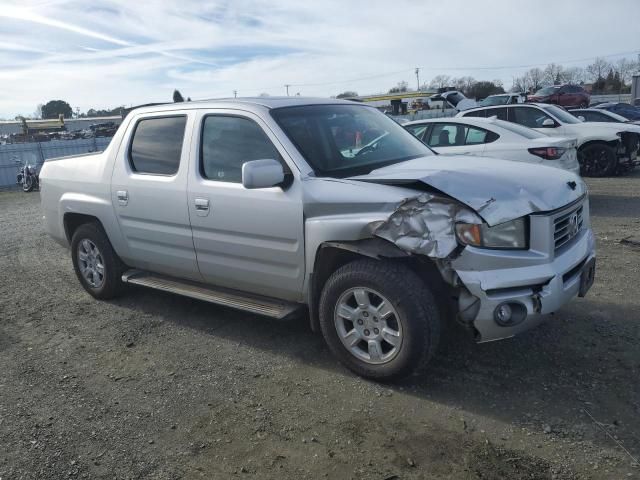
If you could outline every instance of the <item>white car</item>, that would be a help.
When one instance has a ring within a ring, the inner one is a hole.
[[[573,109],[568,111],[579,119],[586,122],[595,122],[618,123],[626,123],[636,125],[640,125],[640,121],[636,120],[637,121],[630,120],[616,113],[602,109],[592,108],[585,109]]]
[[[639,163],[637,159],[640,135],[640,126],[628,124],[597,122],[583,122],[558,106],[538,103],[521,104],[475,108],[458,113],[456,117],[470,118],[477,117],[494,117],[528,127],[553,137],[576,137],[578,144],[578,158],[583,176],[606,176],[631,170]]]
[[[577,158],[576,138],[553,138],[526,127],[496,119],[471,118],[446,118],[419,120],[407,123],[404,127],[438,153],[443,154],[464,154],[540,164],[564,169],[579,174],[580,168]]]
[[[525,103],[526,99],[526,94],[522,93],[506,93],[504,94],[499,94],[491,95],[482,100],[483,101],[478,102],[477,106],[488,106],[503,105]]]

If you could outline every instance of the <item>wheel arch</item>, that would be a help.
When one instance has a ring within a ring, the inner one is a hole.
[[[96,223],[101,227],[103,231],[105,230],[103,225],[99,218],[95,216],[81,213],[71,212],[66,212],[63,217],[63,223],[65,235],[70,244],[74,233],[80,225],[91,223]]]
[[[318,304],[323,287],[331,275],[341,267],[353,261],[366,258],[382,261],[389,260],[406,264],[419,275],[422,280],[431,285],[437,284],[439,289],[444,287],[444,282],[437,266],[431,258],[420,255],[414,255],[402,250],[390,242],[380,238],[368,238],[354,241],[327,241],[321,244],[316,253],[314,265],[316,267],[311,278],[308,301],[310,326],[313,332],[320,332],[318,309]]]
[[[600,144],[603,144],[613,148],[615,148],[618,146],[619,140],[611,140],[597,139],[593,139],[585,142],[578,147],[578,152],[589,146]]]

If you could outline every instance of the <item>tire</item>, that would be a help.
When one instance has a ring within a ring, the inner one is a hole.
[[[34,182],[32,177],[28,175],[24,177],[23,182],[23,191],[26,192],[31,192],[34,188]]]
[[[579,108],[583,109],[588,108],[588,104],[584,102],[580,104],[579,107]]]
[[[581,175],[592,177],[603,177],[615,174],[617,167],[617,156],[614,148],[604,143],[593,143],[580,149],[579,154],[579,160],[581,171]]]
[[[75,272],[81,284],[86,291],[95,298],[105,300],[113,298],[122,292],[123,284],[120,278],[125,267],[114,251],[104,231],[100,225],[95,223],[87,223],[78,227],[73,234],[71,244],[71,254]],[[85,257],[85,260],[80,257]]]
[[[391,262],[363,259],[346,264],[331,275],[323,288],[319,302],[319,316],[322,333],[332,353],[348,368],[360,376],[379,381],[389,381],[399,379],[425,367],[435,352],[440,339],[441,323],[440,313],[434,297],[427,285],[407,266]],[[391,306],[392,313],[388,314],[389,308],[380,309],[380,299]],[[362,302],[356,298],[360,291],[366,293],[366,300]],[[396,346],[387,342],[386,338],[392,339]],[[371,342],[379,346],[372,349]],[[397,337],[388,332],[399,333]]]

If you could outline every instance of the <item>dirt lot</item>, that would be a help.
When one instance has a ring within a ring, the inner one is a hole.
[[[627,235],[640,235],[640,173],[630,177],[590,181],[593,223],[599,243],[597,280],[587,299],[576,299],[539,328],[512,340],[480,345],[459,337],[449,340],[426,374],[389,387],[354,377],[331,358],[321,338],[311,333],[304,322],[278,322],[147,289],[133,289],[118,301],[98,302],[86,295],[75,278],[68,252],[47,237],[40,224],[39,195],[0,191],[0,479],[127,478],[158,478],[503,479],[640,479],[640,467],[608,436],[606,431],[638,459],[640,449],[640,248],[619,243]]]

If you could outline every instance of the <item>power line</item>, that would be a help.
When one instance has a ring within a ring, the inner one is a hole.
[[[557,63],[561,64],[574,63],[592,60],[596,58],[608,58],[625,55],[638,54],[638,48],[637,50],[604,55],[599,55],[570,60],[546,62],[541,63],[514,65],[496,66],[492,67],[488,66],[472,66],[459,67],[446,66],[426,67],[422,66],[416,67],[414,69],[421,70],[499,70],[525,68],[529,68],[548,65],[550,63]],[[404,68],[406,69],[363,77],[355,78],[348,80],[340,80],[327,82],[309,83],[292,84],[289,86],[306,87],[327,86],[332,85],[357,82],[367,80],[386,77],[403,73],[408,73],[412,68]]]

